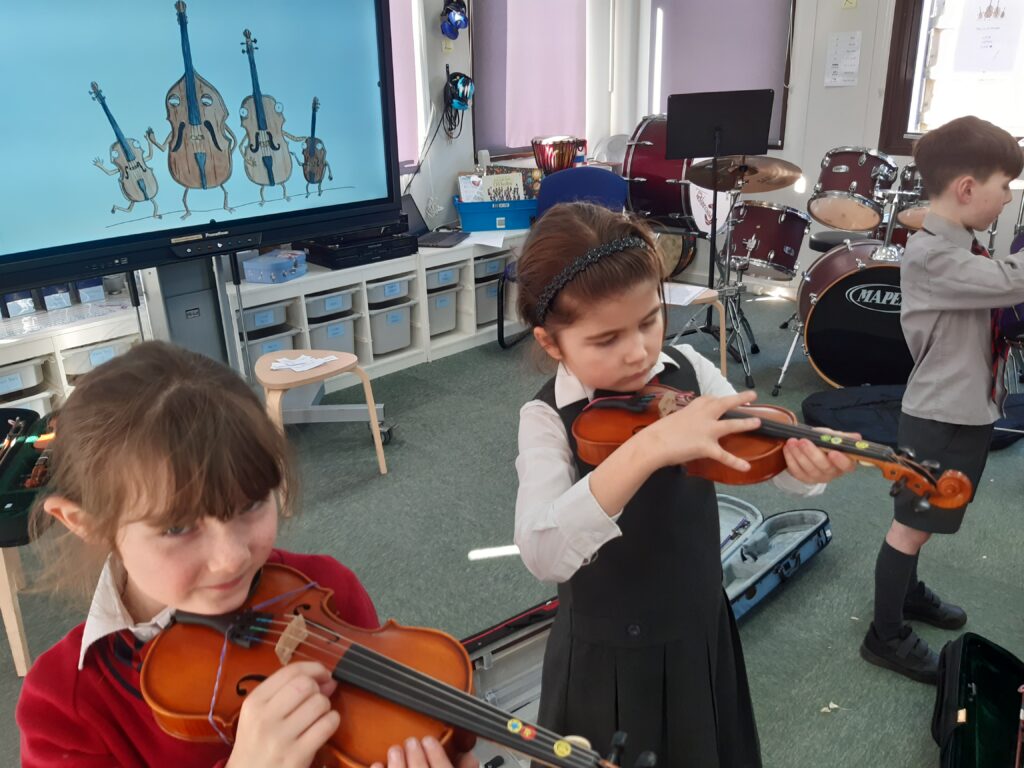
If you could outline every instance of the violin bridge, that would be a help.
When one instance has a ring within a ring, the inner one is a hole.
[[[275,652],[282,665],[289,664],[296,649],[305,641],[309,634],[305,619],[302,615],[296,614],[282,634],[275,646]]]
[[[676,397],[673,393],[667,392],[661,395],[658,405],[659,417],[663,418],[680,409],[679,403]]]

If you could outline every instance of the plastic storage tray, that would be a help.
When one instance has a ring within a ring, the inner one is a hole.
[[[310,321],[350,311],[353,305],[353,295],[357,288],[351,287],[307,296],[305,302],[307,316]]]
[[[371,305],[389,302],[408,296],[411,277],[407,276],[371,283],[366,283],[367,301]]]
[[[5,397],[11,394],[32,388],[44,381],[42,368],[46,358],[41,357],[8,366],[0,367],[0,397]]]
[[[475,291],[476,299],[476,324],[479,326],[496,320],[498,306],[497,302],[498,290],[498,280],[491,280],[493,281],[478,284]]]
[[[431,337],[454,330],[457,323],[457,304],[458,286],[445,290],[441,290],[430,294],[427,299],[428,309],[428,323]]]
[[[457,265],[449,265],[426,271],[426,289],[428,292],[459,284],[461,272],[461,266]]]
[[[508,258],[508,254],[502,254],[493,256],[479,258],[474,261],[474,277],[477,282],[485,281],[493,278],[501,273],[504,269]]]
[[[107,361],[126,352],[138,339],[137,335],[115,339],[74,349],[65,350],[62,354],[63,363],[65,372],[68,376],[77,376],[87,373]]]
[[[324,349],[344,352],[354,354],[355,350],[353,327],[357,315],[351,315],[343,318],[339,318],[318,324],[309,326],[310,348],[315,349]]]
[[[52,404],[53,392],[46,390],[38,393],[27,395],[16,400],[6,401],[1,404],[3,409],[15,408],[31,410],[39,414],[49,414],[52,410]]]
[[[382,355],[408,347],[411,343],[411,314],[415,301],[411,301],[403,305],[368,311],[372,343],[372,350],[374,355]]]
[[[255,340],[250,340],[248,344],[249,354],[253,366],[260,356],[269,353],[294,349],[294,338],[299,333],[297,329],[290,328],[282,332]]]
[[[244,309],[242,313],[244,328],[248,332],[270,328],[284,324],[286,319],[286,308],[289,302],[285,301],[277,303]]]
[[[537,212],[537,199],[502,202],[484,202],[464,203],[456,195],[454,202],[459,214],[462,229],[469,232],[476,231],[523,229],[529,228]]]

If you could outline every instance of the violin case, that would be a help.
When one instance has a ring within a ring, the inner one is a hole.
[[[831,541],[832,533],[828,513],[818,509],[800,509],[785,511],[766,517],[753,505],[735,497],[718,494],[724,588],[738,620],[791,578],[805,564]],[[535,722],[539,705],[542,663],[548,632],[558,609],[558,598],[553,598],[461,641],[470,656],[474,671],[474,690],[477,696],[525,721]],[[484,768],[524,766],[528,763],[503,747],[480,739],[473,752]],[[600,752],[609,745],[592,745]],[[500,757],[503,762],[491,762]]]
[[[45,432],[49,422],[49,417],[41,417],[32,410],[15,408],[0,408],[0,444],[6,436],[8,421],[20,417],[26,422],[23,434],[16,439],[13,449],[0,461],[0,547],[22,546],[28,543],[28,518],[38,489],[26,488],[24,484],[40,455],[40,451],[33,448],[36,439]]]
[[[1024,684],[1024,663],[1006,650],[981,636],[968,632],[945,644],[939,657],[939,677],[931,726],[932,736],[940,748],[940,768],[1016,768],[1020,729],[1024,728],[1024,706],[1021,689]]]

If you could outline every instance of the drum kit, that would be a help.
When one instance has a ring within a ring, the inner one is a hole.
[[[666,275],[678,274],[692,258],[694,237],[709,237],[713,228],[725,240],[715,262],[719,277],[715,286],[726,309],[729,352],[743,367],[748,387],[753,385],[747,353],[760,351],[740,303],[744,275],[774,282],[798,279],[796,312],[781,327],[794,330],[794,338],[772,393],[777,395],[798,341],[802,339],[804,351],[816,373],[832,387],[906,383],[913,363],[900,326],[900,264],[907,237],[922,226],[929,202],[915,164],[900,169],[891,156],[866,147],[838,147],[826,153],[805,213],[792,207],[738,197],[779,190],[794,184],[801,177],[801,168],[780,158],[736,155],[718,158],[713,173],[711,159],[666,160],[666,116],[644,117],[628,141],[622,172],[628,184],[627,205],[632,211],[649,219],[657,231],[684,235],[679,259],[666,267]],[[812,219],[834,230],[831,247],[798,275],[799,251]],[[713,189],[717,189],[717,219],[711,217]],[[708,329],[692,329],[693,317],[679,335]]]

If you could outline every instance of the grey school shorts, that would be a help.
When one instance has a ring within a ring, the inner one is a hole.
[[[898,434],[898,446],[913,448],[917,460],[931,460],[940,462],[940,472],[946,469],[957,469],[968,476],[973,486],[972,501],[976,493],[987,461],[993,425],[959,425],[919,418],[901,412]],[[967,505],[953,509],[943,509],[933,506],[923,511],[916,509],[917,496],[905,489],[894,499],[894,516],[897,521],[913,529],[933,533],[955,533],[961,526]]]

